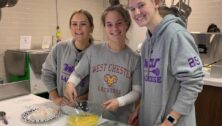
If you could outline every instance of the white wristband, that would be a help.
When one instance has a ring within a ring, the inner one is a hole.
[[[131,91],[127,94],[123,96],[117,98],[118,102],[119,102],[119,106],[124,106],[131,103],[135,102],[140,96],[141,90],[141,86],[139,85],[133,85],[133,87],[132,91]]]
[[[71,74],[67,82],[69,82],[73,83],[75,87],[80,83],[81,79],[75,75],[73,74]]]

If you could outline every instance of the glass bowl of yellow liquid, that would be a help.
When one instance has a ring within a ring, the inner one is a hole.
[[[82,102],[78,102],[78,104],[75,108],[75,113],[69,114],[69,116],[67,118],[67,122],[68,126],[97,126],[101,120],[102,118],[102,112],[101,107],[100,107],[96,104],[88,101],[84,101]]]

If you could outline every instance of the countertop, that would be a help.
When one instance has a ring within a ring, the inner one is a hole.
[[[211,74],[211,72],[209,68],[205,68],[203,69],[205,76],[203,79],[204,81],[204,85],[206,85],[218,87],[222,87],[222,74],[220,78],[220,76],[216,77],[212,77]]]
[[[26,111],[30,109],[33,105],[39,104],[47,102],[49,102],[49,100],[45,99],[35,95],[31,94],[27,95],[26,95],[9,99],[8,99],[1,101],[0,102],[0,111],[5,111],[6,113],[6,118],[8,121],[8,125],[6,126],[36,126],[36,125],[40,126],[39,124],[31,124],[24,122],[21,118],[21,114]],[[67,116],[63,115],[62,116],[58,118],[53,120],[46,123],[41,124],[41,126],[64,126],[66,125],[66,117]],[[4,126],[3,122],[1,120],[0,122],[0,126]]]
[[[6,118],[8,122],[8,125],[6,126],[67,126],[67,115],[61,114],[61,116],[57,118],[45,123],[35,124],[26,123],[26,122],[22,120],[21,115],[23,113],[26,111],[30,110],[31,108],[32,107],[39,104],[43,104],[51,101],[49,100],[32,94],[28,94],[28,95],[21,96],[9,99],[3,100],[0,101],[0,111],[5,111],[6,113]],[[112,121],[102,118],[102,119],[99,125],[97,126],[109,126],[106,124],[115,124],[115,126],[126,126],[128,125]],[[4,126],[3,122],[4,121],[0,120],[0,126]]]
[[[222,87],[222,78],[216,78],[208,77],[204,77],[203,81],[204,79],[204,85],[206,85],[218,87]]]

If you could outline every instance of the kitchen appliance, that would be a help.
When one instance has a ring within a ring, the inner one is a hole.
[[[6,99],[15,97],[25,95],[30,94],[31,90],[30,92],[30,82],[27,80],[23,80],[25,81],[21,81],[9,83],[5,83],[0,85],[0,101]]]
[[[205,66],[209,66],[214,64],[215,65],[222,65],[222,49],[221,51],[222,45],[222,34],[220,33],[208,33],[192,32],[191,34],[194,38],[195,41],[197,45],[199,50],[200,56],[204,65]]]

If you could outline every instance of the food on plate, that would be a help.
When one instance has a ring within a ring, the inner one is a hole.
[[[72,115],[68,117],[68,126],[97,126],[100,117],[96,115],[90,114],[84,114],[80,115]]]
[[[45,106],[42,106],[38,108],[29,115],[28,118],[31,120],[43,120],[52,118],[57,114],[59,110],[57,109]]]

